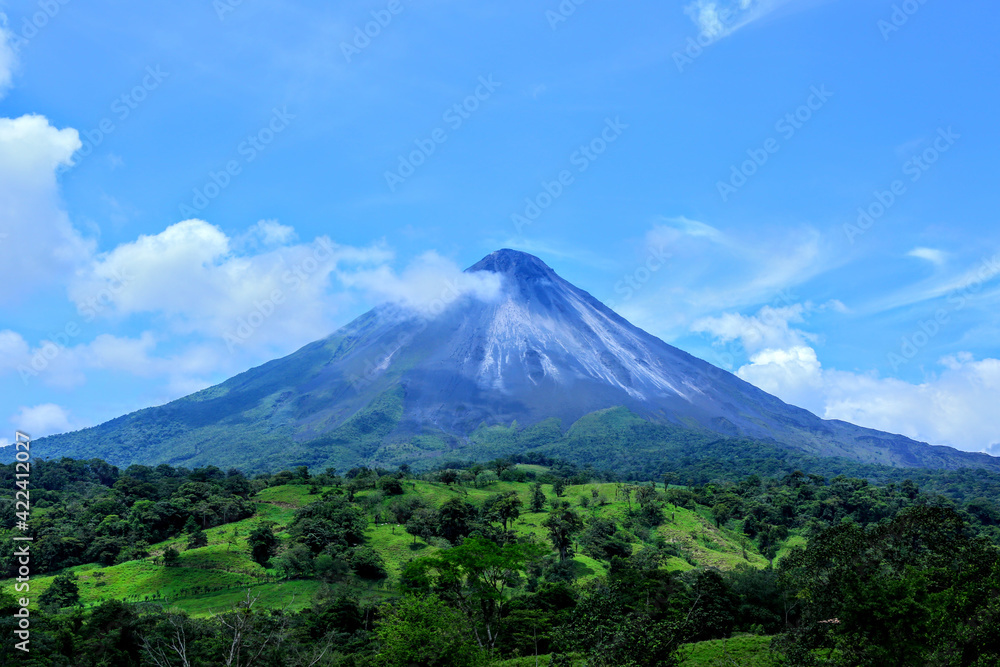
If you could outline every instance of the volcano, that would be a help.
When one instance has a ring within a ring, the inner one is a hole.
[[[633,325],[530,254],[506,249],[488,255],[465,272],[495,274],[496,293],[461,295],[457,289],[428,313],[391,303],[374,308],[325,339],[204,390],[164,405],[145,409],[92,428],[37,440],[38,450],[45,456],[99,457],[115,464],[229,465],[251,470],[281,469],[294,465],[347,467],[359,465],[421,464],[445,456],[483,458],[527,446],[511,434],[531,431],[533,447],[561,437],[578,422],[620,424],[621,416],[698,437],[749,438],[811,455],[904,467],[1000,469],[1000,459],[928,444],[839,421],[824,420],[803,409],[791,406],[733,375],[664,342]]]

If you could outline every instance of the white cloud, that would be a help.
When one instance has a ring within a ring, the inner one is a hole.
[[[801,322],[809,304],[802,308],[771,309],[756,316],[729,314],[700,321],[694,330],[712,335],[721,343],[739,340],[750,354],[749,362],[735,371],[739,377],[791,404],[805,408],[826,419],[839,419],[867,427],[907,436],[920,441],[951,446],[968,451],[986,451],[1000,439],[1000,416],[995,409],[1000,390],[1000,360],[989,358],[978,360],[968,353],[944,357],[939,362],[940,370],[916,384],[893,378],[882,378],[876,372],[860,373],[824,368],[814,347],[809,344],[815,336],[788,326],[788,322]]]
[[[1000,273],[1000,252],[994,251],[990,254],[985,254],[977,263],[962,271],[953,271],[942,277],[938,276],[880,299],[867,306],[866,312],[881,312],[943,297],[956,300],[966,301],[991,295],[996,297],[997,291],[990,292],[984,288],[995,282]]]
[[[923,247],[917,247],[906,254],[908,256],[925,260],[939,266],[944,264],[947,260],[947,253],[941,250]]]
[[[4,330],[0,332],[0,371],[7,369],[14,369],[20,363],[29,356],[29,345],[20,334],[10,330]]]
[[[285,245],[295,240],[297,235],[293,227],[280,224],[277,220],[261,220],[251,228],[251,232],[255,234],[261,241],[264,245]]]
[[[71,155],[82,145],[75,129],[56,129],[41,115],[26,115],[15,119],[0,118],[0,228],[6,236],[0,242],[4,250],[4,269],[10,275],[17,275],[19,279],[0,281],[0,301],[24,296],[37,286],[64,281],[71,272],[87,261],[94,246],[74,229],[60,203],[56,176],[57,168],[71,165]]]
[[[754,316],[746,316],[736,313],[725,313],[721,316],[701,318],[692,324],[691,331],[698,333],[706,333],[724,343],[739,341],[745,350],[750,353],[766,349],[794,347],[802,345],[808,340],[814,340],[815,337],[791,327],[790,322],[800,323],[804,321],[803,315],[810,307],[804,304],[793,304],[789,306],[779,307],[765,306]]]
[[[615,299],[614,309],[637,325],[667,338],[686,334],[692,322],[717,313],[768,303],[775,307],[789,306],[797,300],[790,290],[846,260],[833,252],[833,245],[816,230],[808,227],[770,231],[759,227],[751,233],[725,231],[703,222],[678,217],[662,219],[645,234],[642,256],[669,255],[669,260],[643,284],[629,290],[625,284],[615,285],[615,293],[624,295],[625,299]]]
[[[329,295],[330,275],[344,267],[377,264],[390,260],[393,254],[382,246],[359,248],[339,245],[324,236],[309,244],[281,245],[256,254],[236,253],[233,240],[218,228],[202,220],[193,219],[174,224],[159,234],[142,236],[99,256],[88,270],[79,274],[68,291],[81,313],[113,312],[119,315],[150,313],[163,317],[176,333],[207,335],[221,340],[243,327],[253,335],[239,335],[240,344],[268,345],[279,343],[286,347],[292,342],[305,343],[328,334],[335,321],[337,296]],[[294,229],[269,220],[251,228],[270,245],[294,238]]]
[[[51,403],[47,403],[29,407],[21,407],[17,414],[13,415],[10,420],[18,430],[27,433],[34,439],[57,433],[67,432],[77,428],[71,420],[67,411],[58,405]]]
[[[352,274],[341,273],[340,278],[345,284],[362,289],[377,298],[394,302],[424,314],[435,314],[460,297],[467,295],[484,300],[490,300],[498,297],[501,291],[501,279],[499,275],[488,272],[465,273],[453,262],[433,252],[428,252],[418,258],[398,275],[386,265],[370,271],[362,271]]]
[[[765,16],[784,5],[798,0],[695,0],[685,6],[684,10],[694,23],[705,40],[716,41]]]

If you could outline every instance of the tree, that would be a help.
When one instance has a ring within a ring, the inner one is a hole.
[[[487,499],[484,507],[488,520],[501,522],[504,531],[508,530],[508,523],[513,524],[520,515],[520,509],[524,506],[516,491],[512,491],[501,494],[492,496]]]
[[[202,529],[198,528],[190,534],[187,541],[187,548],[191,549],[208,546],[208,538],[206,533]]]
[[[627,558],[632,552],[631,544],[624,539],[614,521],[606,518],[596,517],[591,520],[579,539],[585,553],[593,558],[610,561],[614,557]]]
[[[737,609],[738,598],[729,588],[721,574],[715,570],[704,570],[697,573],[696,578],[691,590],[692,604],[686,616],[687,633],[691,641],[701,641],[728,637],[732,631],[735,623],[735,613]]]
[[[453,469],[446,469],[441,472],[439,478],[441,482],[449,486],[453,484],[458,481],[459,477],[458,472]]]
[[[427,503],[424,499],[417,495],[410,495],[405,497],[393,499],[389,505],[389,511],[398,524],[406,524],[416,511],[427,508]]]
[[[349,503],[341,496],[332,496],[325,500],[310,504],[297,511],[289,530],[295,540],[307,546],[316,554],[326,550],[342,551],[362,543],[369,521],[360,507]]]
[[[165,567],[171,567],[179,565],[180,555],[177,549],[171,546],[166,548],[163,553],[163,562]]]
[[[349,564],[358,576],[365,579],[375,580],[387,578],[388,574],[385,564],[380,554],[370,547],[366,546],[360,546],[353,549],[347,559]]]
[[[472,625],[476,639],[481,647],[492,650],[502,634],[502,620],[507,602],[507,589],[519,584],[519,573],[527,562],[537,559],[544,553],[544,548],[535,544],[499,544],[478,536],[469,536],[461,545],[446,550],[438,556],[418,559],[409,565],[405,573],[407,588],[424,592],[435,592],[464,611]]]
[[[805,548],[796,548],[780,562],[781,581],[802,604],[801,622],[788,633],[784,649],[795,660],[805,659],[814,649],[839,650],[843,664],[872,665],[951,664],[954,656],[961,656],[961,665],[1000,664],[1000,642],[992,628],[1000,626],[1000,608],[996,593],[1000,588],[1000,552],[984,538],[971,537],[962,517],[951,509],[917,505],[898,513],[890,522],[865,528],[855,523],[841,523],[812,538]]]
[[[484,488],[493,484],[499,481],[498,475],[492,471],[484,471],[477,474],[475,478],[475,486],[478,488]]]
[[[62,608],[78,604],[80,599],[79,589],[75,573],[66,573],[55,576],[48,589],[39,596],[39,603],[44,607]]]
[[[559,551],[560,561],[565,561],[571,554],[572,536],[583,528],[583,523],[579,516],[565,504],[552,511],[542,524],[548,529],[551,540],[555,549]]]
[[[407,595],[394,606],[384,605],[382,615],[376,624],[376,634],[378,641],[377,663],[386,667],[408,667],[412,665],[432,665],[442,667],[472,667],[482,663],[482,653],[473,640],[462,613],[446,604],[434,595],[419,597]]]
[[[276,551],[279,541],[277,537],[275,536],[271,527],[262,523],[256,525],[248,536],[247,543],[251,557],[254,561],[265,567]]]
[[[311,576],[315,570],[313,559],[313,555],[309,549],[303,545],[297,544],[284,551],[274,559],[274,567],[286,578],[305,578]]]
[[[552,485],[553,487],[553,491],[556,497],[563,497],[566,484],[566,480],[560,477],[555,479]]]
[[[404,491],[401,481],[396,476],[387,475],[386,476],[380,477],[378,483],[378,488],[387,495],[402,495]]]
[[[536,482],[532,487],[532,494],[530,504],[530,512],[535,513],[541,512],[544,510],[546,499],[545,495],[543,491],[541,482]]]
[[[424,540],[425,542],[435,535],[437,524],[436,515],[430,510],[425,508],[421,508],[416,510],[406,522],[405,529],[408,534],[412,535],[414,539],[413,544],[415,545],[418,537]]]
[[[265,664],[263,657],[269,648],[280,643],[284,637],[288,623],[287,615],[280,613],[260,613],[253,608],[261,596],[254,595],[248,588],[245,599],[236,604],[232,611],[216,616],[214,620],[221,626],[217,638],[217,647],[216,660],[227,667],[248,667]]]
[[[438,512],[438,520],[437,533],[454,544],[461,538],[466,536],[472,531],[472,524],[477,516],[476,508],[459,498],[450,498],[442,504]]]

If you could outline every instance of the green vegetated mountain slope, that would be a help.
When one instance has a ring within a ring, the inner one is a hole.
[[[103,462],[63,460],[33,463],[30,531],[32,560],[32,630],[40,665],[144,664],[183,633],[194,664],[208,664],[235,641],[268,657],[261,664],[404,667],[409,664],[527,667],[532,664],[569,665],[718,665],[739,658],[770,666],[790,656],[843,655],[846,664],[874,664],[902,650],[905,664],[922,664],[961,651],[990,660],[1000,656],[992,631],[1000,617],[995,593],[1000,587],[1000,487],[987,475],[943,484],[957,501],[923,491],[911,479],[878,487],[863,479],[794,472],[781,478],[745,477],[737,481],[692,485],[608,482],[609,473],[584,469],[567,462],[458,464],[429,472],[359,468],[311,474],[304,468],[249,479],[236,470],[132,466],[122,472]],[[12,624],[16,509],[11,499],[0,499],[0,563],[8,578],[0,583],[0,632]],[[15,466],[2,466],[0,484],[13,485]]]
[[[336,488],[298,484],[265,488],[253,497],[258,509],[253,517],[205,529],[207,546],[187,548],[187,533],[149,546],[149,556],[113,565],[85,564],[65,569],[77,575],[81,601],[87,607],[111,599],[139,602],[152,601],[172,605],[198,616],[225,611],[245,595],[247,587],[263,594],[262,601],[268,606],[306,608],[323,582],[318,579],[287,579],[279,561],[267,568],[253,561],[246,547],[246,538],[260,522],[271,522],[279,539],[290,540],[288,530],[296,511]],[[664,523],[641,539],[635,535],[626,536],[631,548],[638,549],[658,541],[672,545],[677,554],[667,557],[664,568],[680,572],[700,566],[729,570],[742,563],[764,568],[768,563],[752,543],[741,546],[739,533],[729,528],[717,528],[705,507],[700,511],[667,504]],[[417,539],[390,518],[393,498],[372,490],[357,492],[355,499],[367,508],[371,522],[365,530],[365,542],[379,554],[386,565],[386,578],[367,579],[348,574],[335,585],[359,595],[380,598],[395,594],[403,567],[414,558],[439,553],[444,543]],[[405,497],[418,497],[437,508],[453,497],[477,506],[493,495],[514,491],[528,508],[533,487],[529,483],[493,482],[481,488],[417,480],[405,482]],[[622,524],[628,513],[628,503],[620,496],[621,484],[595,483],[567,487],[561,497],[578,509],[582,498],[594,499],[593,507],[580,512],[586,519],[603,518]],[[512,526],[515,536],[529,536],[543,544],[549,539],[542,522],[549,512],[524,512]],[[570,560],[574,577],[584,581],[607,573],[607,563],[578,552]],[[55,575],[43,575],[34,579],[33,590],[37,597],[47,591]],[[170,547],[180,551],[176,566],[164,567],[162,554]],[[548,504],[557,499],[550,485],[543,490]],[[12,588],[12,580],[0,581],[3,591]],[[389,521],[376,522],[375,516]]]
[[[488,256],[467,271],[496,290],[489,297],[460,296],[433,318],[393,305],[378,306],[325,339],[187,397],[120,417],[95,427],[39,439],[35,444],[41,456],[101,457],[113,463],[238,466],[247,471],[271,471],[298,464],[312,467],[410,464],[423,468],[440,456],[488,458],[513,451],[553,451],[582,461],[575,451],[582,446],[594,461],[612,462],[640,469],[719,439],[766,443],[770,448],[821,457],[837,457],[865,464],[950,469],[979,466],[1000,471],[1000,458],[919,443],[905,437],[820,418],[775,397],[635,327],[582,290],[565,281],[539,259],[526,254],[504,249]]]

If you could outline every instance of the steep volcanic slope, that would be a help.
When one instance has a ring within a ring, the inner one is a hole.
[[[938,447],[836,421],[824,421],[765,392],[638,329],[586,293],[560,278],[536,256],[500,249],[467,270],[500,273],[502,289],[496,298],[461,297],[433,318],[393,305],[379,306],[323,340],[208,389],[160,407],[143,410],[88,430],[42,439],[38,446],[51,455],[100,456],[115,463],[240,464],[250,467],[279,467],[295,463],[349,465],[408,461],[462,447],[470,434],[483,424],[528,425],[555,418],[566,428],[589,413],[619,405],[649,420],[727,436],[745,436],[774,442],[810,453],[899,466],[954,467],[977,465],[999,468],[1000,459]]]

